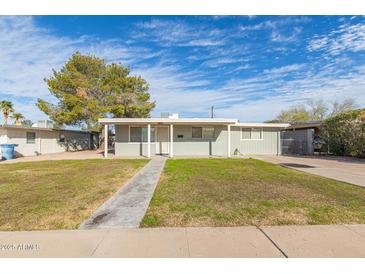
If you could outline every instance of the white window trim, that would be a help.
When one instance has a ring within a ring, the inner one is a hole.
[[[243,141],[262,141],[264,140],[263,135],[263,128],[259,128],[261,129],[261,139],[247,139],[243,138],[243,133],[242,129],[247,127],[241,127],[240,130],[240,140]],[[251,132],[251,137],[252,135],[252,128],[249,128]]]
[[[33,145],[37,143],[36,138],[37,140],[37,133],[33,131],[26,131],[26,137],[25,135],[26,140],[26,144]],[[28,133],[34,133],[34,142],[28,142]]]
[[[130,136],[131,130],[130,130],[132,127],[137,128],[147,128],[147,125],[146,127],[144,126],[140,126],[128,125],[128,143],[131,144],[148,144],[148,141],[144,142],[143,141],[141,142],[131,142],[131,134]],[[156,143],[157,133],[156,135],[157,130],[156,129],[157,127],[153,127],[154,128],[155,128],[155,141],[153,143],[152,141],[149,143],[154,144]],[[152,126],[151,127],[151,132],[152,130]]]
[[[193,135],[192,135],[192,139],[197,140],[213,140],[215,139],[214,135],[215,137],[215,127],[201,126],[192,126],[191,131],[192,134],[192,130],[194,128],[202,128],[202,136],[201,138],[193,137]],[[211,138],[204,138],[203,135],[203,128],[213,128],[214,132],[213,130],[213,137]]]

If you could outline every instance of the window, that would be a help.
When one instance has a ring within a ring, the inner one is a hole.
[[[192,138],[197,139],[213,139],[214,137],[214,128],[212,127],[192,127]]]
[[[36,134],[35,132],[27,132],[26,135],[26,143],[29,144],[35,144]]]
[[[148,142],[148,128],[146,127],[130,127],[130,142]],[[155,128],[151,127],[151,142],[155,142]]]
[[[130,127],[130,142],[141,142],[142,140],[142,128],[140,127]]]
[[[251,139],[262,139],[262,129],[260,128],[252,128],[251,131]]]
[[[249,128],[242,128],[242,139],[251,139],[251,129]]]
[[[65,135],[64,134],[60,134],[59,137],[59,141],[60,143],[64,143],[65,141]]]
[[[200,127],[192,127],[192,138],[195,138],[193,139],[197,138],[201,139],[202,137],[202,128]]]
[[[214,137],[214,128],[212,128],[204,127],[203,130],[203,138],[206,139],[213,139]]]
[[[263,138],[263,132],[262,128],[242,128],[241,131],[241,139],[246,140],[262,140]]]
[[[142,142],[148,142],[148,129],[149,128],[145,127],[140,129],[142,129]],[[155,142],[155,128],[151,127],[151,142]]]

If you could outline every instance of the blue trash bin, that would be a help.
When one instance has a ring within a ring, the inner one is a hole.
[[[1,151],[2,160],[10,160],[14,158],[14,147],[18,145],[15,144],[0,144],[1,150]]]

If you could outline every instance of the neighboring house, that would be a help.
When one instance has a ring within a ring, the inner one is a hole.
[[[316,136],[318,133],[320,125],[320,121],[307,121],[309,122],[295,123],[291,124],[288,128],[282,130],[281,136],[282,142],[282,154],[293,155],[314,155],[314,152],[319,149],[320,144],[316,144]]]
[[[96,149],[98,144],[98,133],[92,132],[61,129],[55,129],[47,127],[28,127],[12,125],[0,125],[0,144],[16,144],[15,151],[15,157],[28,156],[68,151],[72,151],[90,149]]]
[[[99,120],[100,124],[104,125],[104,129],[105,139],[108,139],[108,125],[114,125],[115,129],[115,156],[143,156],[150,157],[154,155],[165,154],[171,157],[176,156],[216,156],[229,157],[233,155],[242,155],[265,154],[274,155],[281,154],[280,130],[290,125],[288,124],[258,123],[240,123],[235,119],[221,119],[213,118],[209,119],[193,118],[179,118],[176,115],[169,118],[104,118]],[[106,158],[108,153],[106,148],[104,148]]]

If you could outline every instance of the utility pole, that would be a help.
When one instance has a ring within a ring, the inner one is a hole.
[[[214,118],[214,106],[211,106],[211,118]]]

